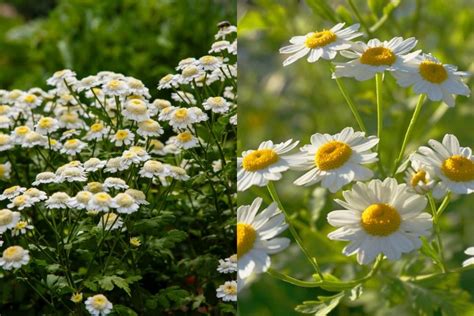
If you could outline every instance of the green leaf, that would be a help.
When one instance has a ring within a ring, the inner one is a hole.
[[[117,315],[126,316],[136,316],[138,315],[135,311],[128,307],[127,306],[114,304],[113,309],[113,310]]]
[[[325,316],[335,308],[340,303],[341,299],[345,296],[345,292],[341,292],[335,295],[327,297],[323,296],[318,296],[318,301],[306,301],[301,305],[299,305],[294,309],[298,312],[306,314],[313,314],[316,316]]]

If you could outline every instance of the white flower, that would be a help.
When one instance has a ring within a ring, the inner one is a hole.
[[[137,211],[139,207],[139,205],[138,205],[133,197],[125,193],[118,193],[113,199],[112,203],[112,207],[116,208],[117,212],[120,213],[130,214]]]
[[[219,260],[219,264],[217,268],[217,272],[225,274],[229,273],[236,272],[238,271],[237,262],[237,256],[236,254],[228,258],[222,259]]]
[[[469,73],[458,71],[456,66],[441,63],[438,59],[429,54],[423,54],[405,62],[401,71],[393,73],[399,85],[403,87],[413,86],[413,91],[417,94],[426,94],[430,100],[437,101],[441,100],[451,107],[453,107],[455,103],[454,95],[459,95],[470,96],[470,89],[462,80],[463,77],[469,76]]]
[[[270,257],[267,255],[277,253],[283,250],[289,245],[290,241],[288,238],[274,238],[279,234],[284,231],[287,227],[284,216],[277,207],[276,203],[272,203],[265,209],[261,213],[257,214],[262,202],[262,198],[256,198],[251,205],[244,205],[239,207],[237,211],[237,240],[238,274],[239,278],[244,279],[248,277],[253,273],[261,273],[267,271],[271,263]]]
[[[122,169],[122,158],[120,157],[113,157],[115,158],[110,158],[106,163],[105,173],[106,172],[111,173],[115,173]]]
[[[168,166],[168,175],[173,178],[177,180],[179,180],[186,181],[190,179],[189,175],[187,175],[186,170],[183,168],[176,166]]]
[[[151,119],[147,119],[138,123],[138,127],[137,132],[140,136],[147,137],[160,136],[164,131],[162,127],[161,127],[159,123]]]
[[[20,185],[16,185],[14,186],[13,186],[6,188],[0,196],[0,200],[10,199],[10,200],[26,191],[26,188],[19,186]]]
[[[219,286],[216,290],[216,294],[217,298],[221,298],[224,301],[232,301],[236,302],[237,300],[237,282],[235,281],[226,281],[224,284]]]
[[[218,41],[214,42],[211,46],[211,50],[210,48],[209,53],[217,53],[222,52],[226,50],[229,52],[230,51],[232,51],[231,43],[230,42],[225,40],[220,40],[222,41]]]
[[[103,184],[103,188],[107,191],[110,189],[128,189],[128,186],[124,180],[120,178],[113,177],[109,177],[107,178],[106,178]]]
[[[412,161],[411,166],[406,170],[404,179],[407,184],[409,188],[413,189],[416,193],[420,194],[424,194],[429,191],[434,187],[435,183],[433,170],[431,168],[424,166],[418,161],[414,160],[416,161]]]
[[[218,159],[220,160],[216,160],[212,162],[212,164],[213,172],[216,173],[222,170],[222,160]]]
[[[204,75],[204,73],[202,69],[195,65],[189,65],[182,70],[181,76],[178,77],[178,82],[182,84],[187,84],[197,80],[199,78]]]
[[[206,55],[199,58],[198,64],[201,69],[208,71],[212,71],[216,69],[218,69],[223,65],[223,61],[221,57],[218,57],[210,55]]]
[[[20,213],[18,212],[14,212],[8,209],[1,209],[0,212],[0,235],[2,234],[9,229],[13,229],[20,219]]]
[[[54,118],[48,117],[42,117],[35,126],[37,132],[43,135],[56,131],[59,127],[58,121]]]
[[[266,141],[260,144],[257,150],[250,150],[242,152],[242,158],[237,159],[238,172],[237,175],[237,185],[238,191],[244,191],[254,185],[259,186],[264,186],[268,184],[268,181],[277,181],[281,179],[281,173],[288,170],[291,165],[288,156],[282,155],[290,151],[298,145],[298,141],[294,142],[291,139],[287,141],[274,145],[272,141]]]
[[[69,84],[70,84],[76,81],[76,73],[68,69],[63,69],[65,70],[56,71],[53,75],[53,76],[48,79],[47,80],[47,84],[51,86],[59,86],[64,84],[64,79]]]
[[[306,145],[301,148],[301,153],[293,156],[290,162],[304,170],[311,170],[293,182],[298,185],[311,185],[320,182],[323,187],[327,188],[333,193],[337,191],[346,184],[356,180],[369,180],[373,175],[373,171],[361,165],[372,163],[377,161],[377,153],[373,153],[369,150],[378,143],[379,139],[373,136],[365,137],[365,133],[361,132],[355,132],[352,128],[346,127],[341,132],[334,135],[322,134],[317,133],[311,136],[311,144]]]
[[[87,144],[78,139],[73,138],[75,139],[70,139],[66,141],[61,149],[61,153],[64,153],[70,155],[74,155],[80,153],[83,149],[87,147]]]
[[[142,191],[134,189],[127,189],[124,193],[128,194],[129,195],[134,198],[136,202],[140,205],[147,205],[150,203],[146,201],[146,197],[145,195]]]
[[[169,143],[173,144],[179,148],[186,149],[195,148],[193,147],[198,147],[199,145],[198,139],[194,136],[188,131],[185,131],[169,139],[168,142]]]
[[[21,146],[23,148],[31,148],[35,146],[38,146],[47,147],[48,141],[48,139],[44,136],[36,132],[32,131],[29,131],[25,136],[22,141]]]
[[[64,181],[69,182],[76,182],[74,181],[82,182],[87,181],[87,175],[83,168],[75,167],[70,167],[68,166],[61,170],[59,174],[59,178],[60,178],[62,183]]]
[[[446,189],[458,194],[469,194],[474,192],[474,157],[470,148],[466,147],[461,147],[457,138],[454,135],[448,134],[444,136],[442,143],[432,139],[428,142],[431,148],[423,146],[418,149],[418,152],[413,155],[412,160],[420,163],[433,169],[436,176],[440,178],[440,190]]]
[[[191,127],[195,123],[208,120],[207,114],[203,113],[200,108],[194,107],[189,108],[176,108],[170,113],[169,124],[173,127],[182,129]]]
[[[12,236],[17,236],[22,234],[26,234],[27,230],[32,230],[34,227],[31,225],[29,225],[28,221],[18,221],[14,228],[13,228],[11,232]]]
[[[123,222],[117,214],[113,213],[106,213],[101,217],[97,227],[101,228],[105,230],[112,230],[119,229],[123,226]]]
[[[68,194],[64,192],[56,192],[51,195],[45,203],[47,208],[52,209],[64,209],[68,208],[68,204],[70,200],[70,198]]]
[[[130,89],[128,85],[125,81],[118,79],[112,79],[107,82],[102,86],[102,90],[106,95],[113,96],[124,96],[129,94],[130,93]]]
[[[26,190],[24,194],[28,197],[32,204],[33,203],[40,202],[40,201],[48,199],[47,198],[46,192],[39,190],[35,188],[28,188],[30,189]]]
[[[85,137],[86,140],[99,140],[101,139],[109,133],[109,127],[107,127],[101,122],[97,122],[93,124],[92,124],[89,129]]]
[[[421,246],[420,236],[429,236],[432,225],[431,217],[427,212],[423,212],[427,204],[427,199],[423,196],[410,192],[405,184],[398,184],[394,178],[388,178],[383,181],[379,180],[372,180],[367,184],[359,182],[353,185],[352,190],[343,192],[345,201],[334,200],[345,209],[330,212],[327,217],[329,224],[339,228],[328,235],[331,240],[351,241],[342,251],[347,256],[357,253],[357,261],[361,264],[370,264],[378,254],[383,254],[390,260],[398,260],[402,253],[407,253]]]
[[[87,206],[87,210],[92,211],[97,211],[108,212],[110,208],[112,205],[112,198],[108,193],[104,192],[100,192],[95,194],[94,194],[90,200]]]
[[[25,93],[17,100],[20,105],[29,108],[33,109],[38,107],[39,106],[40,106],[43,101],[44,100],[40,97],[34,94],[30,93]]]
[[[32,131],[31,130],[28,126],[24,125],[23,125],[15,128],[11,136],[13,139],[17,144],[21,144],[28,133]]]
[[[11,136],[6,134],[0,133],[0,152],[2,151],[6,151],[14,147],[14,145]]]
[[[38,186],[39,184],[46,183],[58,183],[59,178],[52,172],[43,172],[38,174],[37,173],[35,180],[32,184],[35,186]]]
[[[91,192],[87,191],[79,191],[74,198],[70,198],[68,202],[68,206],[71,208],[80,209],[86,209],[91,199],[93,194]]]
[[[134,139],[134,134],[128,129],[122,129],[120,130],[119,130],[113,135],[111,139],[117,147],[125,145],[131,145]]]
[[[95,87],[103,84],[103,82],[96,76],[88,76],[76,82],[74,86],[77,92],[81,92],[85,90],[89,90]]]
[[[113,304],[103,295],[102,294],[98,294],[88,298],[85,302],[86,309],[87,309],[90,314],[94,316],[102,316],[110,314],[113,308]]]
[[[126,101],[124,110],[122,111],[122,115],[126,118],[133,121],[140,122],[149,119],[148,109],[147,105],[143,100],[137,99],[131,99],[131,100]]]
[[[470,258],[464,261],[463,260],[462,266],[465,267],[474,264],[474,247],[470,247],[466,249],[464,253],[467,255],[471,256]]]
[[[192,94],[188,92],[180,91],[175,92],[177,93],[172,93],[171,96],[172,99],[177,102],[181,102],[185,103],[189,105],[194,105],[196,104],[196,100],[193,94]]]
[[[346,63],[337,63],[333,77],[353,77],[357,80],[362,81],[370,79],[374,77],[376,73],[382,73],[385,71],[399,71],[403,68],[403,64],[418,55],[420,51],[409,53],[417,44],[417,40],[414,37],[404,40],[400,37],[396,37],[388,41],[381,42],[377,39],[372,39],[366,44],[362,42],[357,42],[352,45],[351,50],[341,52],[342,55],[353,60]]]
[[[106,161],[103,161],[97,158],[95,158],[93,157],[84,162],[84,167],[85,171],[90,172],[94,172],[99,170],[105,167],[106,163]]]
[[[0,266],[5,270],[10,270],[14,268],[17,269],[24,265],[28,264],[30,258],[28,250],[23,249],[21,246],[11,246],[3,251],[3,255],[0,259]]]
[[[178,86],[177,85],[177,81],[178,75],[168,74],[167,75],[161,78],[158,85],[158,90],[167,89]]]
[[[26,208],[30,207],[33,205],[33,201],[28,195],[24,194],[17,196],[12,199],[10,204],[7,205],[8,208],[17,208],[18,210],[22,210]]]
[[[143,166],[139,172],[139,175],[142,177],[150,178],[169,175],[169,170],[165,165],[158,161],[152,160],[147,160],[149,161],[145,162]]]
[[[131,77],[126,77],[126,80],[128,84],[130,90],[130,94],[135,95],[143,96],[149,98],[150,98],[149,90],[143,83],[143,82],[135,78]]]
[[[209,110],[210,110],[215,113],[225,113],[228,111],[231,104],[228,102],[222,97],[217,96],[219,97],[209,97],[203,104],[204,109]]]
[[[311,32],[303,36],[296,36],[291,38],[290,41],[291,45],[280,48],[280,53],[285,54],[293,54],[284,61],[283,64],[285,66],[289,65],[301,58],[308,55],[307,61],[311,63],[315,62],[321,58],[328,60],[333,60],[336,56],[338,51],[348,49],[350,48],[352,44],[351,40],[362,35],[362,33],[356,32],[359,28],[359,24],[355,24],[349,27],[343,29],[345,23],[340,23],[328,30],[325,29],[321,31]]]
[[[5,164],[0,163],[0,179],[8,179],[10,178],[11,170],[11,163],[9,162],[3,163]]]
[[[233,115],[231,118],[230,116],[229,122],[233,125],[237,126],[237,114]]]

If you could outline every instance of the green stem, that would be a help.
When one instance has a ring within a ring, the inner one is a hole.
[[[446,262],[444,254],[442,241],[441,236],[441,231],[439,223],[440,216],[444,211],[449,203],[450,199],[450,193],[448,193],[437,210],[436,209],[436,205],[431,193],[429,193],[428,198],[433,214],[433,222],[438,254],[441,260],[440,265],[441,270],[444,274],[448,272],[445,262]]]
[[[370,29],[363,19],[357,8],[357,7],[353,2],[353,0],[348,0],[348,2],[362,26],[365,30],[369,38],[372,37],[372,33]]]
[[[359,113],[356,106],[355,105],[348,94],[347,93],[344,86],[342,82],[339,78],[335,77],[334,77],[340,91],[351,111],[354,116],[361,131],[365,132],[366,134],[367,130]]]
[[[302,241],[296,230],[290,221],[290,217],[280,200],[274,184],[270,181],[267,186],[267,188],[274,202],[276,202],[280,210],[284,213],[286,220],[288,224],[289,230],[295,240],[300,248],[307,258],[312,265],[314,269],[322,280],[324,280],[324,277],[318,264],[316,258],[310,256],[309,252],[304,246]]]
[[[384,179],[385,177],[385,172],[383,167],[381,153],[380,149],[382,141],[383,116],[382,103],[381,98],[382,100],[382,89],[383,73],[377,73],[375,78],[376,80],[376,96],[377,118],[377,136],[380,142],[377,144],[378,160],[378,167],[381,174]]]
[[[421,94],[416,105],[411,119],[405,134],[399,154],[395,162],[395,164],[392,171],[392,175],[394,175],[399,165],[403,158],[408,141],[412,134],[416,123],[418,118],[421,111],[422,105],[425,99],[425,95]]]

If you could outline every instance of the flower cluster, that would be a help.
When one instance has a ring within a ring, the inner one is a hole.
[[[147,244],[146,251],[152,251],[157,235],[166,236],[166,232],[148,232],[136,227],[139,222],[146,226],[148,220],[170,210],[207,208],[210,200],[218,213],[233,209],[234,198],[229,177],[235,142],[236,106],[236,41],[230,42],[225,38],[234,37],[235,27],[229,26],[220,29],[208,55],[182,60],[176,69],[181,73],[161,78],[158,90],[172,89],[171,99],[152,98],[152,93],[139,79],[109,71],[102,71],[94,75],[79,79],[74,71],[67,69],[56,72],[46,83],[52,88],[46,91],[39,88],[27,90],[0,91],[0,178],[3,187],[0,196],[0,235],[5,243],[0,265],[5,270],[18,269],[34,260],[45,260],[50,264],[61,264],[62,268],[57,277],[64,281],[65,293],[74,293],[70,300],[75,303],[82,302],[82,291],[110,290],[115,286],[130,291],[128,284],[141,278],[126,279],[116,274],[128,269],[137,269],[141,256],[142,241]],[[103,294],[96,294],[85,300],[85,308],[93,315],[108,315],[114,306]],[[198,200],[187,182],[198,184]],[[227,198],[217,204],[216,194],[221,194]],[[114,282],[101,280],[112,273]],[[161,250],[172,247],[175,243],[166,242]],[[110,257],[122,255],[123,262]],[[178,203],[166,203],[170,197]],[[32,271],[40,275],[46,271]],[[119,270],[118,263],[125,264]]]
[[[234,280],[230,281],[227,281],[216,289],[216,296],[224,301],[237,301],[237,282]],[[218,272],[224,274],[228,274],[237,272],[237,254],[236,254],[224,259],[220,259],[217,269]]]

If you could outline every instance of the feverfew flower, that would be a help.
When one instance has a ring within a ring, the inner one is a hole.
[[[29,197],[29,200],[33,203],[39,202],[43,200],[46,200],[47,198],[46,192],[40,190],[36,188],[28,188],[30,189],[26,190],[24,194]]]
[[[219,286],[216,290],[216,294],[217,298],[221,298],[224,301],[237,301],[237,282],[235,281],[226,281],[224,284]]]
[[[123,222],[117,214],[113,213],[106,213],[101,217],[100,221],[97,226],[106,230],[112,230],[119,229],[123,226]]]
[[[23,221],[18,221],[14,228],[13,228],[11,232],[12,236],[16,236],[27,233],[27,230],[32,230],[34,227],[27,222],[29,221],[25,221],[21,220]]]
[[[328,235],[329,239],[347,241],[351,243],[343,249],[343,253],[348,256],[357,253],[357,261],[361,264],[370,264],[378,254],[383,254],[390,260],[399,260],[402,253],[407,253],[421,247],[420,236],[429,236],[432,225],[431,216],[427,213],[423,212],[427,204],[427,199],[423,196],[409,191],[406,184],[398,184],[394,178],[388,178],[383,181],[379,180],[372,180],[367,184],[360,182],[355,183],[351,190],[343,192],[345,201],[334,200],[346,210],[331,211],[327,217],[329,224],[339,228]]]
[[[219,264],[217,268],[217,271],[224,274],[230,273],[238,271],[237,264],[237,255],[234,255],[228,258],[222,259],[219,260]]]
[[[113,135],[111,139],[117,147],[125,145],[131,145],[134,139],[134,134],[128,129],[123,129],[119,130]]]
[[[396,79],[398,84],[403,87],[413,86],[413,91],[418,94],[426,94],[430,100],[437,101],[441,100],[449,106],[453,107],[455,103],[455,95],[459,95],[470,96],[470,88],[462,81],[463,77],[469,76],[469,73],[458,71],[456,66],[441,63],[438,59],[429,54],[423,54],[407,61],[403,64],[402,71],[392,73]]]
[[[93,157],[84,162],[84,170],[88,172],[94,172],[99,170],[105,167],[106,163],[106,161],[103,161],[97,158],[95,158]]]
[[[26,191],[26,188],[22,187],[18,185],[14,185],[16,186],[13,186],[6,188],[0,196],[0,200],[11,199],[21,194]]]
[[[277,181],[281,179],[281,173],[288,170],[290,168],[291,164],[288,156],[282,155],[290,151],[298,145],[298,141],[294,142],[291,139],[283,143],[275,144],[271,141],[266,141],[260,144],[257,150],[250,150],[242,152],[242,157],[237,159],[238,170],[237,177],[237,185],[238,191],[244,191],[254,185],[259,186],[264,186],[268,184],[268,181]]]
[[[105,296],[101,294],[98,294],[88,298],[85,302],[86,309],[88,310],[91,315],[96,316],[102,316],[110,314],[112,310],[113,306],[113,305]]]
[[[373,153],[369,150],[378,143],[379,139],[374,136],[365,137],[365,133],[361,132],[355,132],[352,128],[348,127],[335,135],[323,134],[317,133],[311,136],[311,144],[306,145],[301,148],[301,153],[293,156],[290,162],[302,169],[311,170],[293,182],[298,185],[311,185],[320,182],[323,187],[327,188],[333,193],[337,191],[343,186],[355,180],[369,180],[373,175],[373,171],[362,165],[377,162],[377,153]]]
[[[64,209],[68,208],[68,205],[70,198],[68,194],[64,192],[56,192],[51,195],[45,203],[47,208],[52,209]]]
[[[149,203],[150,202],[146,201],[146,197],[145,195],[142,191],[134,189],[127,189],[124,193],[128,194],[128,195],[132,196],[139,205],[148,205]]]
[[[412,161],[411,166],[406,170],[404,179],[408,186],[409,187],[419,194],[424,194],[432,189],[435,184],[434,175],[433,170],[427,167],[423,166],[420,162],[415,160],[416,161]]]
[[[14,268],[17,269],[24,265],[28,264],[29,260],[30,260],[29,251],[24,249],[20,246],[11,246],[3,251],[3,255],[0,259],[0,266],[5,270],[10,270]]]
[[[17,208],[18,210],[22,210],[26,208],[30,207],[33,205],[33,201],[32,200],[28,195],[24,194],[17,196],[10,201],[12,202],[6,206],[9,208]]]
[[[265,209],[257,215],[262,202],[262,198],[256,198],[251,205],[244,205],[239,207],[237,211],[237,242],[238,274],[239,278],[244,279],[248,277],[253,273],[263,273],[270,267],[271,261],[268,255],[277,253],[283,250],[289,245],[290,241],[288,238],[274,238],[287,228],[284,216],[277,207],[276,203],[272,203]]]
[[[35,181],[32,183],[34,186],[38,186],[39,184],[50,183],[56,183],[60,182],[57,180],[59,180],[55,173],[51,172],[43,172],[38,174],[37,173]]]
[[[340,23],[328,30],[325,29],[321,31],[311,32],[303,36],[296,36],[291,38],[290,41],[291,45],[280,48],[280,54],[293,54],[283,62],[283,66],[287,66],[301,58],[308,55],[307,61],[311,63],[318,61],[321,58],[328,60],[333,60],[336,56],[338,51],[349,49],[352,44],[351,40],[362,35],[362,33],[356,32],[359,28],[359,24],[355,24],[349,27],[343,29],[345,23]]]
[[[140,122],[149,119],[148,109],[147,105],[143,100],[137,99],[131,99],[131,100],[126,101],[124,110],[122,111],[122,115],[126,118],[130,120]]]
[[[101,122],[97,122],[93,124],[92,124],[89,129],[85,137],[86,140],[99,140],[106,136],[109,132],[109,127],[107,127]]]
[[[171,138],[170,138],[169,142],[174,144],[175,145],[179,148],[188,149],[193,148],[199,146],[198,139],[192,135],[189,131],[185,131],[181,133]]]
[[[113,198],[112,205],[117,211],[119,213],[131,214],[132,213],[137,211],[139,207],[139,206],[136,202],[133,197],[125,193],[119,193]]]
[[[19,212],[15,212],[8,209],[1,209],[0,212],[0,235],[2,234],[9,229],[13,229],[20,219],[20,214]]]
[[[149,161],[145,162],[143,166],[139,172],[139,175],[142,177],[151,178],[155,177],[166,176],[169,174],[169,170],[165,167],[165,165],[158,161],[152,160],[147,160]]]
[[[128,189],[128,186],[124,180],[120,178],[111,177],[107,177],[109,178],[106,178],[103,184],[103,186],[104,190],[108,191],[110,189]]]
[[[76,195],[76,196],[72,198],[68,201],[68,205],[70,208],[81,209],[86,209],[93,195],[91,192],[87,191],[79,191]]]
[[[94,194],[90,200],[87,206],[87,210],[92,211],[97,211],[108,212],[110,208],[112,205],[112,198],[108,193],[104,192],[100,192],[95,194]]]
[[[412,160],[420,163],[433,169],[435,174],[441,181],[434,190],[448,190],[458,194],[469,194],[474,192],[474,157],[471,148],[465,147],[461,147],[457,138],[454,135],[448,134],[443,137],[442,143],[432,139],[428,142],[431,148],[424,146],[420,147],[417,152],[413,155]]]
[[[414,37],[404,40],[400,37],[396,37],[388,41],[381,42],[377,39],[372,39],[366,44],[362,42],[357,42],[353,44],[350,50],[341,52],[342,55],[353,60],[346,63],[337,63],[333,77],[353,77],[357,80],[362,81],[370,79],[374,77],[376,73],[382,73],[386,71],[401,71],[406,63],[418,55],[420,51],[409,53],[417,44],[417,40]]]
[[[215,113],[225,113],[228,111],[231,104],[228,102],[222,97],[218,96],[219,97],[209,97],[203,104],[204,109],[209,110],[210,110]]]
[[[117,79],[113,79],[103,84],[102,89],[103,93],[110,96],[124,96],[129,94],[130,93],[130,89],[125,81]]]
[[[53,132],[57,130],[59,127],[58,121],[54,118],[48,117],[41,117],[35,127],[37,132],[43,135],[45,135]]]
[[[11,170],[11,163],[9,162],[3,163],[5,164],[0,163],[0,179],[8,179],[10,178]]]
[[[63,153],[70,155],[74,155],[80,153],[83,149],[87,147],[87,144],[78,139],[68,139],[63,145],[63,146],[60,151]]]
[[[150,119],[146,119],[138,123],[138,127],[137,132],[140,136],[147,137],[160,136],[164,131],[160,124],[154,120]]]

